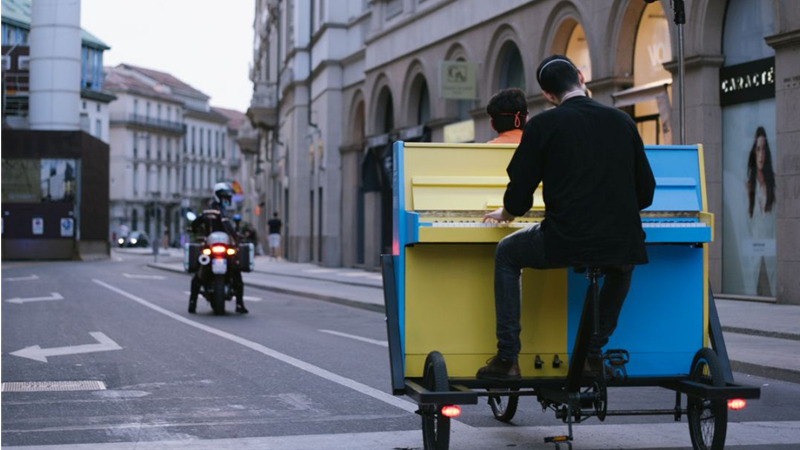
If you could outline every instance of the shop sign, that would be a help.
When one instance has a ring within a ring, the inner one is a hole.
[[[774,57],[744,63],[720,68],[719,76],[720,102],[721,106],[725,106],[771,98],[775,97],[775,88]]]
[[[462,61],[442,61],[440,68],[440,97],[444,99],[467,100],[474,100],[477,96],[477,90],[476,67],[474,63]]]

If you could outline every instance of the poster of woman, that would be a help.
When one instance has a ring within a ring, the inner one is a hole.
[[[734,123],[747,120],[748,125],[739,127],[727,126],[725,136],[731,138],[725,140],[723,155],[723,190],[725,198],[723,224],[725,231],[723,246],[723,285],[725,293],[764,297],[775,297],[776,248],[775,231],[776,191],[774,160],[769,138],[774,127],[774,120],[752,120],[758,116],[751,108],[748,114],[743,114],[736,118],[730,117]],[[739,141],[739,145],[732,144]]]

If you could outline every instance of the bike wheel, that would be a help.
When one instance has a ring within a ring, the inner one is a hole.
[[[215,275],[212,281],[212,286],[213,290],[211,298],[211,305],[214,315],[225,315],[225,277],[222,275]]]
[[[723,450],[725,442],[727,427],[727,403],[725,399],[715,400],[710,400],[698,397],[688,396],[687,407],[687,415],[692,445],[695,450]],[[703,348],[695,355],[689,376],[689,380],[717,387],[725,386],[723,369],[716,353],[711,348]]]
[[[488,402],[496,419],[503,422],[508,422],[512,420],[517,410],[519,400],[519,396],[505,396],[497,395],[497,396],[488,396]],[[516,388],[510,389],[487,389],[491,392],[495,391],[500,392],[515,392],[520,390]]]
[[[425,450],[447,450],[449,446],[450,424],[450,418],[443,416],[440,411],[441,405],[423,405],[420,409],[420,413],[422,417],[422,427],[424,447]],[[438,351],[433,351],[427,355],[424,367],[423,378],[423,386],[430,391],[443,392],[449,391],[449,385],[446,367],[443,356]]]

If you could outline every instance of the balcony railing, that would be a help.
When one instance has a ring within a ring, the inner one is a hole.
[[[178,122],[168,121],[140,115],[138,114],[110,114],[110,121],[111,125],[130,125],[153,130],[177,134],[185,134],[185,124]]]

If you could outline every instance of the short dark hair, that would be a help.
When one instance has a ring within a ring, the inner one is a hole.
[[[571,60],[563,55],[553,55],[544,59],[539,66],[536,73],[538,82],[542,90],[554,95],[560,97],[567,92],[580,86],[580,82],[577,68]]]
[[[491,117],[495,128],[498,132],[502,132],[517,128],[521,130],[524,126],[528,112],[527,103],[524,92],[520,88],[513,87],[504,89],[494,94],[487,105],[486,110]]]

